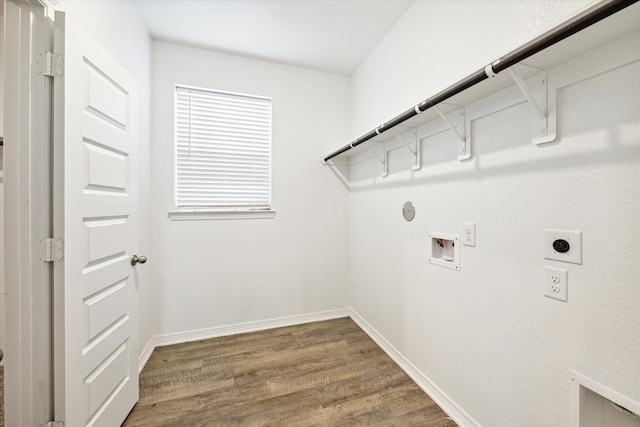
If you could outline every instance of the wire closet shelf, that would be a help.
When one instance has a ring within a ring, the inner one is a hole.
[[[351,150],[360,145],[377,137],[390,130],[394,135],[393,128],[404,123],[428,110],[433,109],[442,117],[441,112],[437,109],[438,105],[462,93],[484,81],[493,78],[499,73],[505,70],[509,71],[512,78],[519,84],[519,77],[508,68],[519,64],[523,61],[617,13],[636,3],[640,0],[607,0],[599,3],[587,9],[581,13],[535,38],[529,42],[517,48],[453,84],[445,89],[400,114],[352,141],[324,157],[325,163]]]

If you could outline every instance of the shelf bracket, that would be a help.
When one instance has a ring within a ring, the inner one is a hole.
[[[459,141],[457,145],[457,159],[461,161],[469,159],[471,156],[471,151],[470,142],[466,137],[466,133],[465,108],[460,108],[452,114],[453,118],[451,119],[436,106],[433,106],[434,109],[446,124],[454,133]]]
[[[546,108],[544,109],[538,104],[538,100],[534,96],[532,92],[517,72],[510,68],[507,70],[514,81],[527,100],[531,106],[534,112],[540,120],[546,120]]]
[[[412,134],[415,144],[415,149],[413,149],[409,143],[394,129],[390,129],[392,133],[396,136],[396,138],[404,144],[404,145],[414,157],[414,162],[412,168],[412,170],[416,171],[421,169],[421,145],[417,138],[417,132],[414,128]]]
[[[370,153],[381,163],[382,167],[382,172],[381,176],[385,178],[388,174],[388,152],[387,152],[385,144],[382,144],[383,150],[381,154],[381,155],[375,153],[371,147],[367,145],[367,148]]]
[[[347,159],[343,158],[335,158],[325,161],[324,158],[320,158],[319,161],[321,165],[328,166],[331,171],[339,180],[346,190],[350,191],[349,178],[349,174],[348,170],[350,165]]]
[[[530,79],[531,85],[523,80],[516,70],[509,68],[507,71],[531,107],[533,112],[532,119],[532,143],[537,145],[554,141],[556,137],[556,96],[555,91],[548,92],[548,77],[546,72],[541,72]]]

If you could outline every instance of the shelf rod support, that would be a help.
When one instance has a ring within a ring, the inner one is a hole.
[[[464,107],[459,108],[455,113],[455,120],[452,122],[446,114],[441,111],[443,110],[434,105],[434,109],[448,127],[452,130],[459,141],[457,144],[457,159],[460,161],[471,159],[471,151],[470,146],[471,144],[470,137],[467,137],[468,133]],[[449,115],[453,114],[451,111]]]
[[[518,73],[509,68],[507,70],[514,81],[529,103],[540,120],[544,120],[547,118],[545,112],[536,101],[533,96],[531,92],[526,84],[522,79]]]
[[[460,133],[457,128],[453,125],[442,111],[436,106],[433,106],[434,109],[447,125],[455,134],[457,136],[461,143],[466,144],[466,140],[465,139]]]
[[[405,140],[395,129],[390,129],[393,134],[397,137],[414,156],[416,155],[416,150],[412,149],[410,145]]]
[[[384,165],[385,161],[384,162],[384,157],[382,158],[376,153],[372,150],[370,146],[367,146],[368,151],[382,164]]]
[[[387,152],[386,148],[384,144],[382,144],[383,148],[382,154],[382,158],[376,153],[373,150],[370,146],[367,146],[368,151],[381,163],[382,167],[382,177],[386,177],[388,174],[388,169],[387,160],[388,160],[387,156]]]
[[[406,142],[406,141],[396,130],[392,128],[393,129],[389,129],[404,145],[414,157],[414,163],[411,170],[421,170],[421,147],[420,142],[417,137],[417,132],[414,128],[414,133],[413,135],[415,139],[415,150],[411,148],[410,144]]]

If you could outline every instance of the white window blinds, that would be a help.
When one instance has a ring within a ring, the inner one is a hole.
[[[240,210],[271,209],[271,100],[266,98],[220,92],[176,86],[176,204],[178,208],[197,210]]]

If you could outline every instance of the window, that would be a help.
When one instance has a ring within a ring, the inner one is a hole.
[[[175,109],[176,127],[176,205],[179,211],[195,212],[200,211],[247,212],[271,209],[271,99],[181,86],[176,86]]]

